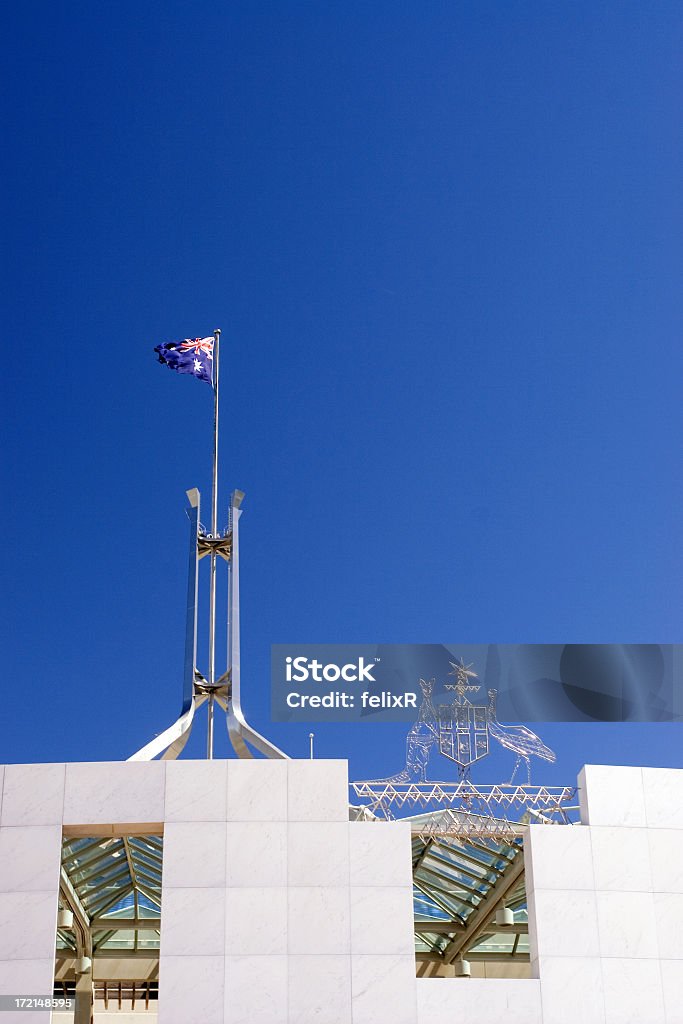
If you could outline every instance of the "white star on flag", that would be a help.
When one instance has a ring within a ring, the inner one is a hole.
[[[195,358],[194,361],[194,372],[197,373],[201,373],[203,369],[203,368],[202,364],[200,360]]]

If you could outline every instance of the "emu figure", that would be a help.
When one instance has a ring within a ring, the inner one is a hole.
[[[489,735],[495,739],[505,748],[515,753],[517,757],[510,781],[511,785],[521,760],[526,761],[527,773],[527,784],[531,782],[530,756],[535,756],[552,763],[556,761],[556,755],[550,748],[546,746],[536,734],[525,726],[517,725],[503,725],[496,719],[496,690],[488,690],[489,703],[487,713]]]

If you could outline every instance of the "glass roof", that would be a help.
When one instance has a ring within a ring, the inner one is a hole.
[[[144,951],[159,950],[159,922],[161,903],[161,885],[163,837],[154,835],[96,838],[65,838],[62,849],[62,868],[91,924],[94,952],[101,949]],[[72,931],[59,929],[57,940],[58,949],[74,949],[75,945]],[[151,918],[149,928],[141,928],[141,920]]]
[[[412,839],[415,946],[419,958],[446,962],[443,955],[477,922],[477,928],[462,954],[476,958],[507,956],[528,957],[528,923],[524,877],[521,871],[522,840],[519,836],[508,841],[487,837],[418,834],[431,816],[422,815],[409,819],[417,832]],[[501,889],[500,879],[510,878],[510,884],[505,890],[504,905],[513,911],[514,923],[498,930],[491,920],[484,928],[481,921],[493,916],[500,901],[496,895]]]
[[[521,837],[429,834],[430,813],[408,819],[413,827],[412,847],[414,896],[415,948],[418,959],[432,959],[446,964],[455,945],[464,944],[464,955],[479,959],[505,957],[529,959],[528,924]],[[93,951],[128,951],[144,956],[159,950],[163,837],[154,835],[121,837],[66,838],[63,843],[62,862],[64,872],[90,922],[93,936]],[[505,906],[514,912],[514,925],[498,929],[492,921],[503,892]],[[73,931],[59,929],[57,947],[65,952],[75,949]]]

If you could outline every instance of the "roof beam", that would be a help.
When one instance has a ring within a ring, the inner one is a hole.
[[[530,962],[530,953],[522,953],[487,953],[467,952],[467,960],[470,962],[488,962],[517,963],[525,963]],[[431,963],[439,964],[443,966],[444,962],[437,953],[421,952],[416,952],[416,962]]]
[[[128,838],[124,837],[123,840],[124,849],[130,875],[133,886],[134,910],[134,915],[137,916],[138,912],[138,884],[135,866],[131,852],[130,842]],[[137,949],[137,935],[135,941]]]
[[[480,887],[476,888],[456,876],[459,869],[452,865],[452,870],[449,874],[441,868],[445,866],[445,862],[441,861],[435,862],[435,858],[432,857],[428,862],[423,862],[420,869],[422,874],[427,873],[435,877],[448,884],[448,891],[459,889],[463,890],[478,898],[482,896],[482,887],[486,884],[480,880]]]
[[[93,931],[105,930],[109,931],[128,930],[158,930],[161,925],[160,917],[154,917],[146,918],[142,917],[124,918],[101,917],[101,916],[93,918],[91,924]]]
[[[63,858],[63,863],[66,867],[68,871],[89,871],[97,866],[101,863],[110,860],[115,860],[120,855],[120,851],[115,847],[109,849],[103,850],[99,841],[94,847],[89,847],[87,856],[82,856],[79,851],[67,857]]]
[[[82,928],[87,932],[90,927],[90,919],[86,910],[64,867],[62,867],[60,874],[60,882],[59,887],[62,898],[78,920]]]
[[[437,846],[432,852],[430,863],[436,862],[444,867],[449,868],[451,872],[463,874],[474,881],[482,885],[488,884],[487,873],[481,874],[467,867],[462,862],[457,862],[451,859],[439,855]],[[488,874],[496,874],[493,868]],[[472,863],[468,859],[467,864]]]
[[[140,892],[151,902],[160,908],[161,906],[161,892],[152,890],[147,886],[139,882],[138,887]]]
[[[108,898],[103,901],[101,898],[93,904],[92,908],[93,916],[101,916],[105,914],[107,910],[116,905],[123,898],[133,893],[132,885],[130,883],[119,888]],[[126,870],[126,875],[129,873]]]
[[[121,879],[129,876],[129,871],[127,866],[123,860],[120,867],[116,866],[101,872],[96,873],[92,879],[87,878],[77,883],[76,888],[90,886],[97,878],[97,884],[81,897],[84,902],[88,902],[92,896],[111,887],[114,883],[118,883]]]
[[[100,961],[105,960],[125,960],[158,961],[159,957],[159,948],[151,948],[135,950],[131,949],[98,948],[94,956],[95,973],[98,973],[97,966]],[[73,952],[59,951],[55,961],[62,965],[68,965],[72,964],[75,958]]]
[[[90,919],[88,913],[70,879],[65,869],[61,866],[60,873],[59,893],[66,906],[74,913],[74,937],[76,944],[76,949],[78,956],[90,956],[92,952],[92,934],[90,928]]]
[[[451,963],[471,947],[474,943],[486,930],[497,908],[504,900],[523,874],[524,870],[524,862],[523,855],[521,849],[507,869],[490,888],[474,912],[467,918],[465,931],[458,935],[449,943],[444,952],[443,958],[446,963]]]
[[[436,919],[432,921],[415,921],[414,931],[418,934],[441,934],[456,933],[463,934],[465,926],[459,921],[447,921]],[[522,922],[508,926],[487,928],[480,938],[485,934],[504,934],[517,935],[528,934],[528,923]]]
[[[424,840],[425,844],[423,848],[419,853],[413,864],[413,872],[415,872],[434,845],[434,839],[430,837]]]

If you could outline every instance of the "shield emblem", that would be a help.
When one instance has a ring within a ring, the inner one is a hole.
[[[462,767],[466,767],[485,756],[489,753],[487,718],[487,707],[465,704],[439,705],[437,709],[439,720],[439,749],[442,754]]]

